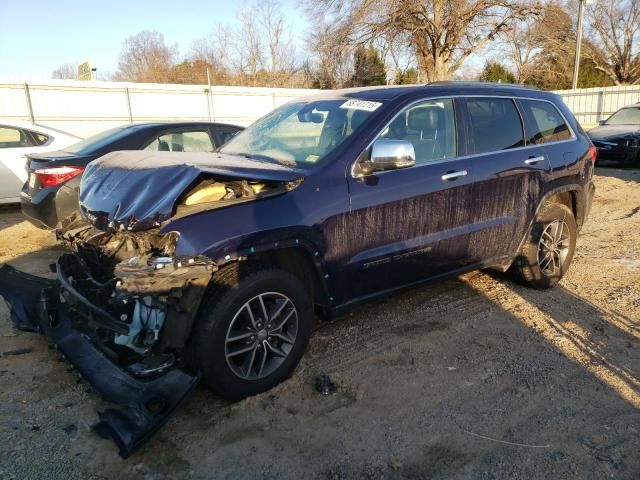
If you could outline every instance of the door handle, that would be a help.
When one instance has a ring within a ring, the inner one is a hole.
[[[466,170],[462,170],[462,171],[449,172],[441,176],[441,179],[445,181],[450,180],[454,180],[460,177],[466,176],[468,172]]]
[[[527,165],[534,165],[538,163],[542,162],[546,159],[545,158],[544,156],[538,156],[536,157],[532,157],[527,159],[524,163]]]

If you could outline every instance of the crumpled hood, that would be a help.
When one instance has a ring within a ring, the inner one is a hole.
[[[630,125],[602,125],[604,126],[597,127],[589,131],[588,132],[589,137],[594,140],[609,140],[625,138],[636,135],[640,135],[640,126]]]
[[[177,200],[198,177],[219,176],[246,179],[287,182],[296,180],[304,176],[303,171],[282,165],[239,156],[214,153],[205,153],[128,151],[110,153],[90,163],[83,174],[80,187],[80,210],[92,224],[103,230],[126,229],[134,231],[144,230],[155,227],[172,216]]]

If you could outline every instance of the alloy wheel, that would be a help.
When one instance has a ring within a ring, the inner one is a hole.
[[[538,265],[543,275],[550,277],[561,273],[570,249],[570,232],[568,227],[564,220],[555,220],[548,224],[543,231],[538,244]]]
[[[267,292],[258,295],[246,302],[235,314],[228,328],[225,343],[225,355],[228,366],[236,376],[246,380],[258,380],[271,374],[284,362],[289,355],[294,345],[298,330],[298,315],[294,304],[286,295],[276,292]]]

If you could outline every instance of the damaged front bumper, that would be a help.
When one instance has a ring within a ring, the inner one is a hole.
[[[56,266],[57,280],[46,279],[21,272],[7,265],[0,266],[0,293],[10,305],[12,321],[21,330],[40,332],[49,338],[58,350],[105,399],[116,405],[99,413],[100,421],[92,428],[101,436],[113,439],[118,445],[120,455],[125,458],[138,448],[159,428],[163,425],[199,382],[199,372],[192,372],[181,359],[181,348],[185,343],[189,332],[180,324],[193,322],[196,309],[180,308],[180,302],[198,303],[211,272],[204,274],[200,271],[191,275],[192,279],[180,278],[180,267],[167,268],[157,278],[144,272],[145,268],[129,261],[129,288],[140,292],[127,292],[125,299],[149,297],[151,288],[166,296],[173,295],[160,336],[153,339],[153,331],[148,346],[143,352],[117,339],[132,339],[133,319],[124,315],[116,316],[87,298],[78,287],[88,280],[77,281],[77,273],[65,270],[77,254],[66,254],[59,259]],[[182,286],[195,284],[195,288],[170,288],[171,273],[179,278]],[[109,333],[115,341],[104,342]],[[135,334],[136,339],[145,332]],[[95,283],[99,283],[93,278],[88,278]]]

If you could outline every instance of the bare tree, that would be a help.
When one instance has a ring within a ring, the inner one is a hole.
[[[321,88],[341,88],[345,86],[353,73],[353,54],[355,50],[353,46],[342,41],[332,34],[327,24],[320,20],[317,30],[308,39],[308,47],[315,59],[314,86]]]
[[[515,73],[517,83],[525,83],[535,74],[537,56],[541,48],[541,38],[537,30],[536,17],[532,17],[518,22],[509,30],[504,33],[506,49],[506,58],[512,65]]]
[[[76,67],[72,64],[64,64],[59,67],[52,72],[51,77],[53,79],[78,79]]]
[[[138,82],[147,82],[164,83],[170,81],[170,74],[172,66],[176,63],[177,53],[177,48],[166,45],[163,35],[156,31],[145,30],[127,38],[123,47],[115,77],[119,80]]]
[[[382,35],[372,40],[372,44],[380,54],[384,62],[388,72],[392,72],[396,77],[401,78],[411,69],[415,70],[415,56],[405,35],[396,34],[390,35]]]
[[[251,0],[242,3],[237,13],[238,26],[218,25],[208,36],[195,41],[192,46],[188,61],[192,65],[206,65],[210,70],[212,83],[221,84],[233,84],[257,86],[309,86],[310,69],[309,65],[298,62],[296,50],[292,38],[291,30],[285,19],[281,0]]]
[[[573,60],[575,51],[577,22],[575,16],[570,13],[575,11],[575,1],[552,0],[546,3],[541,9],[539,15],[530,19],[517,22],[511,30],[503,34],[505,54],[500,60],[506,60],[516,73],[516,81],[535,85],[545,89],[561,89],[570,88],[573,72]],[[596,69],[594,64],[588,56],[583,55],[578,82],[581,87],[601,86],[610,85],[610,81],[604,74]],[[583,51],[593,51],[598,50],[588,34],[583,39]]]
[[[296,70],[296,54],[291,38],[291,34],[285,22],[280,1],[276,0],[253,0],[252,2],[243,4],[239,12],[239,17],[241,28],[236,34],[235,51],[235,66],[253,85],[282,85]]]
[[[593,47],[585,49],[585,53],[594,63],[597,69],[605,73],[617,85],[640,83],[640,0],[607,0],[597,2],[588,8],[588,31],[594,43]]]
[[[345,43],[362,43],[384,34],[404,34],[415,52],[421,79],[431,81],[449,79],[468,57],[483,47],[500,33],[509,29],[514,21],[536,13],[538,7],[529,1],[509,0],[312,0],[311,13],[315,15],[319,12],[331,14],[335,22],[334,35]]]
[[[213,84],[226,84],[231,73],[231,47],[234,34],[228,26],[222,25],[217,25],[215,29],[206,37],[197,40],[193,42],[189,59],[193,62],[200,62],[205,65],[205,74],[208,67],[210,74],[210,79]]]

